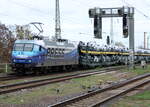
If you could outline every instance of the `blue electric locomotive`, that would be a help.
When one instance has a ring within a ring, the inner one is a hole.
[[[42,72],[47,71],[42,69],[60,68],[63,69],[68,69],[74,66],[78,65],[79,61],[78,60],[78,54],[77,45],[76,47],[73,43],[69,43],[68,40],[64,40],[52,41],[45,39],[47,40],[42,39],[44,40],[16,40],[13,48],[12,55],[12,61],[11,59],[12,67],[13,71],[18,72],[24,73],[28,71],[32,71],[39,72],[41,68],[42,70],[41,69]]]

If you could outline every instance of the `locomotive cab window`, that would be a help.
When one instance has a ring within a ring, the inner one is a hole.
[[[24,45],[23,43],[17,43],[14,45],[14,49],[12,50],[17,51],[23,51]]]
[[[12,50],[17,51],[32,51],[33,49],[33,44],[27,43],[26,44],[22,43],[17,43],[14,45],[14,49]]]
[[[38,45],[34,45],[34,49],[32,50],[36,51],[39,51],[39,46]]]
[[[32,50],[37,51],[40,52],[38,51],[44,52],[45,50],[43,47],[35,44],[34,47],[35,48]]]
[[[25,44],[24,47],[24,51],[32,51],[33,49],[33,44]]]
[[[41,45],[39,48],[39,52],[40,51],[44,52],[44,49]]]

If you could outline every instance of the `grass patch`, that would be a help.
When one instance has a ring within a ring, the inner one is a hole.
[[[70,72],[67,72],[54,75],[49,76],[51,75],[50,74],[41,76],[30,77],[26,79],[27,78],[23,79],[20,79],[22,78],[15,80],[1,81],[0,85],[3,84],[3,85],[6,84],[10,84],[23,82],[35,80],[41,80],[39,79],[50,78],[48,79],[52,78],[56,78],[59,77],[72,75],[77,74],[81,72],[81,73],[86,72],[88,72],[86,73],[93,71],[91,70],[87,70],[85,71]],[[28,76],[27,75],[27,77],[28,77]]]
[[[34,90],[30,90],[23,92],[18,92],[10,94],[4,95],[0,95],[0,103],[3,104],[29,104],[33,102],[37,103],[42,98],[46,96],[53,97],[57,97],[64,96],[81,92],[88,90],[88,88],[89,88],[98,84],[99,84],[99,81],[106,82],[104,81],[115,80],[117,79],[115,78],[109,74],[105,75],[94,75],[82,78],[80,78],[69,80],[66,81],[53,84],[49,84],[49,85],[36,88],[32,89]]]
[[[100,82],[105,83],[107,81],[115,81],[119,79],[120,79],[120,77],[116,77],[116,74],[106,74],[102,75],[94,75],[86,77],[74,79],[68,80],[66,81],[53,84],[46,85],[46,86],[39,87],[32,89],[27,90],[29,91],[18,92],[10,94],[4,95],[0,95],[0,103],[3,104],[26,104],[35,103],[39,103],[39,101],[47,96],[50,97],[59,97],[68,95],[81,92],[88,90],[90,87],[98,85]],[[143,70],[141,67],[137,68],[136,71],[131,71],[121,70],[124,71],[129,72],[128,75],[128,76],[132,76],[129,74],[142,74],[141,72],[149,72],[150,66]],[[127,104],[123,101],[118,103],[120,103],[120,106],[111,106],[114,107],[128,107],[128,106],[121,106],[123,103],[123,105]],[[129,101],[128,99],[130,98],[124,100],[131,102],[132,102],[131,97]],[[137,102],[139,104],[140,102],[141,101]],[[129,107],[133,107],[134,106],[130,106]],[[139,106],[136,106],[134,107],[138,107]],[[144,107],[142,106],[141,106],[140,107]]]
[[[6,81],[1,81],[0,85],[9,84],[17,83],[22,82],[30,81],[34,80],[38,80],[46,78],[54,78],[63,76],[67,76],[71,74],[73,75],[74,74],[83,73],[87,72],[87,73],[92,71],[95,70],[101,70],[106,68],[97,68],[97,69],[83,70],[79,71],[75,72],[77,71],[70,72],[60,73],[61,74],[56,74],[56,76],[52,76],[54,75],[50,76],[50,74],[46,76],[45,75],[43,76],[37,76],[36,78],[36,76],[32,78],[31,76],[31,78],[23,79],[12,80],[8,81],[10,80]],[[9,70],[9,72],[10,72],[10,71]]]
[[[143,69],[141,66],[136,66],[136,68],[134,69],[130,69],[127,68],[125,69],[120,70],[124,72],[129,72],[133,73],[137,75],[141,75],[146,73],[150,73],[150,65],[147,65],[147,67]]]
[[[0,73],[7,73],[11,73],[12,72],[11,67],[8,67],[7,70],[7,72],[6,72],[6,68],[0,68]]]
[[[138,94],[137,94],[133,96],[129,97],[129,99],[134,100],[150,100],[150,91],[145,91],[145,92]]]
[[[113,104],[109,107],[150,107],[150,91],[145,91],[145,92],[137,94],[133,96],[126,97],[118,102],[114,104]]]
[[[0,64],[0,73],[6,73],[6,64]],[[11,73],[12,72],[10,64],[7,64],[7,73]]]

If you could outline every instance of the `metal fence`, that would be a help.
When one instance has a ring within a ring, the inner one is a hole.
[[[0,63],[0,73],[5,72],[6,73],[10,72],[11,69],[10,64],[11,63]]]

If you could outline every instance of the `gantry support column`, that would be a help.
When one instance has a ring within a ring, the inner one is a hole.
[[[130,68],[134,68],[134,17],[128,17],[128,20],[129,24],[128,22],[129,26],[129,44],[130,54],[130,58],[129,56],[130,60],[129,58],[130,64]]]

